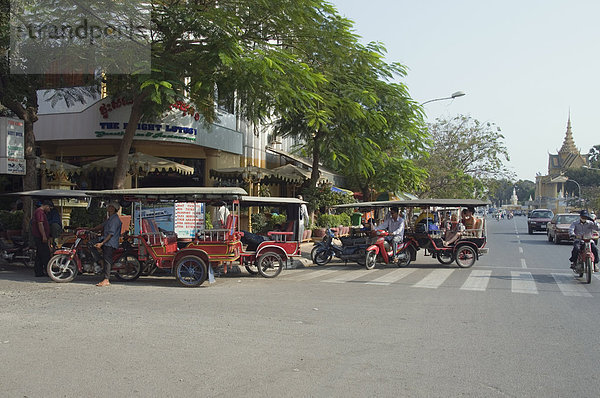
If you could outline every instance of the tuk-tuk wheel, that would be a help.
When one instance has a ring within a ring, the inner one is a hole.
[[[193,255],[184,257],[176,264],[176,278],[181,284],[187,287],[194,287],[199,286],[207,279],[207,266],[205,262],[202,258]]]
[[[272,278],[277,276],[281,273],[284,263],[280,255],[274,252],[268,252],[263,254],[258,258],[257,262],[258,272],[264,277],[268,278]]]
[[[475,250],[471,247],[466,245],[462,245],[457,248],[455,258],[456,256],[456,262],[459,267],[464,268],[468,268],[472,266],[475,262],[477,257]]]

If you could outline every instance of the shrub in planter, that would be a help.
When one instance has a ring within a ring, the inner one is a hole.
[[[6,211],[2,210],[4,211],[0,211],[0,225],[6,230],[22,230],[23,215],[23,211]]]

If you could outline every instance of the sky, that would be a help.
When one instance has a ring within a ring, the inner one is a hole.
[[[493,1],[489,0],[329,0],[342,15],[355,22],[355,32],[362,37],[361,42],[379,41],[387,48],[386,61],[400,63],[408,68],[407,76],[398,80],[407,85],[412,98],[420,103],[437,98],[449,97],[453,92],[462,91],[467,95],[453,100],[432,102],[423,106],[429,123],[440,117],[452,117],[462,113],[483,122],[492,122],[501,128],[511,158],[507,165],[519,179],[535,181],[536,173],[547,174],[549,153],[557,153],[564,140],[569,112],[575,144],[584,154],[593,146],[599,144],[597,112],[600,102],[600,1],[516,0]]]

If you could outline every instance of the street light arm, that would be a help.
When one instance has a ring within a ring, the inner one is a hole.
[[[451,96],[447,97],[432,99],[424,102],[420,104],[422,106],[428,103],[438,101],[454,99],[466,95],[465,93],[461,91],[456,91],[458,92],[454,92]]]

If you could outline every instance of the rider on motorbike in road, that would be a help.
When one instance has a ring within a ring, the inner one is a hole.
[[[574,243],[572,253],[570,258],[571,264],[571,269],[575,269],[578,256],[581,249],[582,241],[580,238],[587,235],[591,235],[592,231],[596,231],[600,230],[600,226],[592,220],[587,210],[582,210],[580,213],[580,220],[572,223],[569,229],[569,235],[574,238]],[[599,261],[597,247],[592,239],[591,244],[592,252],[594,256],[594,272],[598,272],[598,267],[597,265]]]
[[[395,258],[398,246],[403,241],[405,225],[405,220],[399,214],[399,208],[395,206],[390,208],[390,213],[385,219],[382,223],[374,227],[375,230],[387,230],[389,234],[385,239],[386,241],[391,242],[393,251],[393,257]]]

